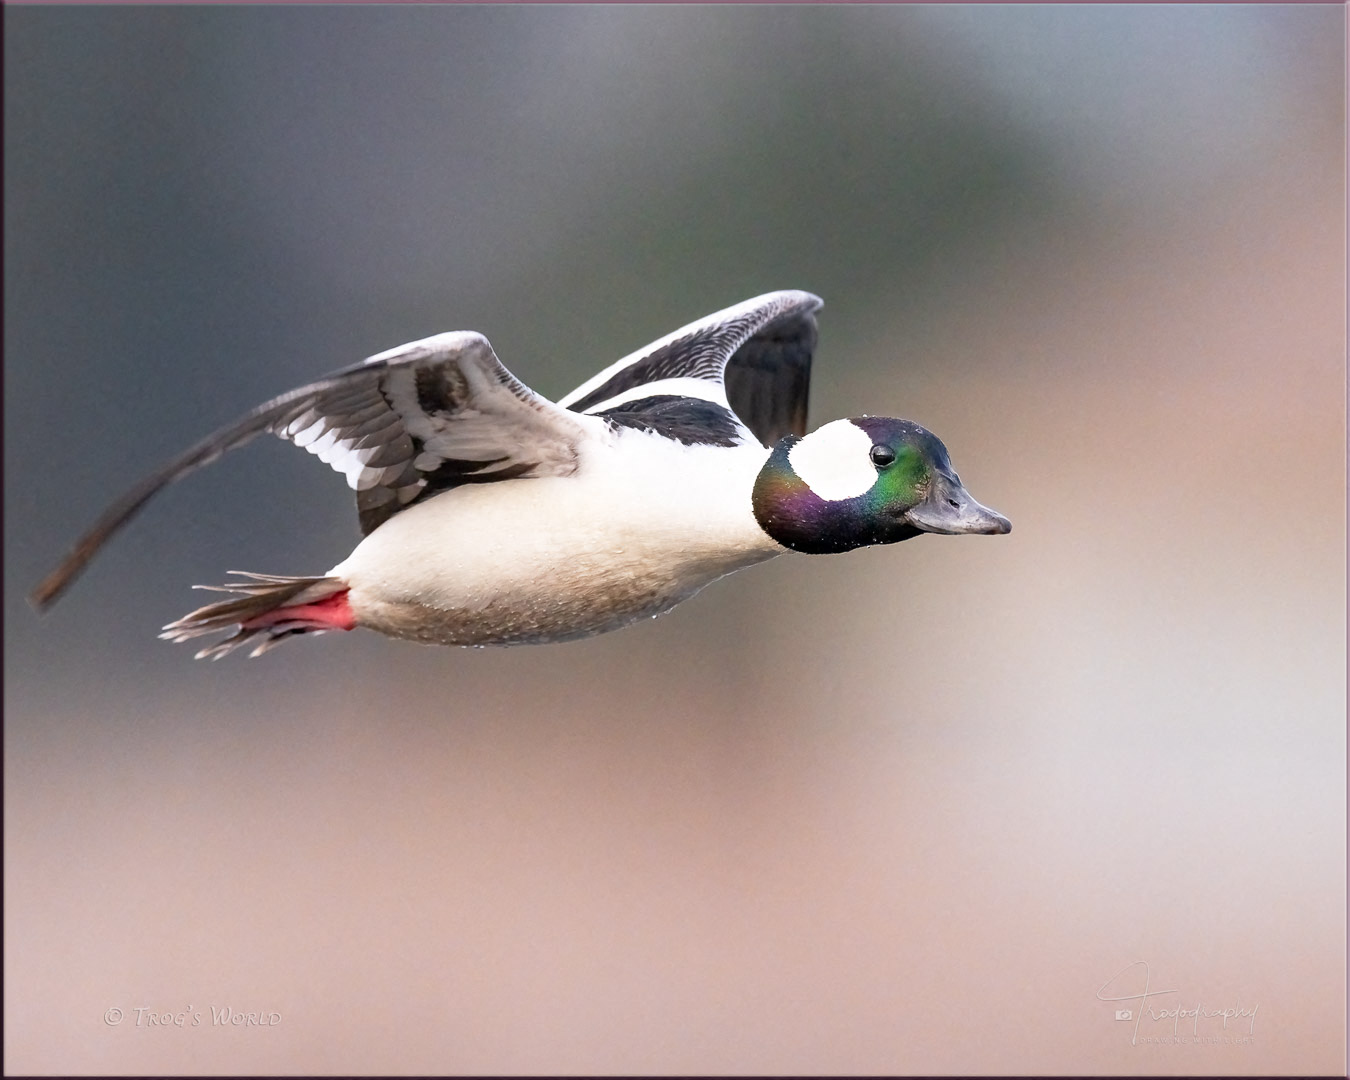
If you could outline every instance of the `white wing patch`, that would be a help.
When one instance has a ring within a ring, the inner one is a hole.
[[[766,448],[785,434],[804,433],[811,355],[815,339],[814,313],[822,302],[809,293],[789,289],[759,296],[697,320],[610,365],[559,401],[561,407],[583,413],[605,413],[651,398],[680,397],[709,402],[732,414]],[[736,373],[730,390],[726,384],[728,364],[735,362]]]
[[[787,290],[755,297],[704,317],[664,336],[611,364],[558,401],[559,406],[571,408],[627,369],[635,367],[672,345],[685,339],[694,339],[713,330],[722,333],[727,340],[720,342],[708,342],[702,350],[706,355],[685,358],[684,366],[690,369],[690,378],[721,383],[723,366],[734,350],[766,322],[795,307],[811,312],[821,305],[819,298],[801,291]],[[612,398],[596,403],[600,409],[611,407],[617,399]]]
[[[789,464],[798,477],[819,497],[828,501],[837,501],[863,495],[877,482],[878,473],[870,459],[871,437],[848,419],[841,419],[825,425],[793,445],[788,454]]]
[[[301,447],[344,475],[349,486],[356,491],[364,491],[385,484],[392,484],[401,477],[406,468],[403,461],[385,467],[371,466],[371,462],[380,456],[387,444],[383,438],[372,445],[359,445],[370,441],[364,437],[344,437],[341,428],[330,427],[331,419],[319,415],[316,409],[312,408],[277,431],[278,435]]]
[[[705,379],[678,377],[649,382],[626,390],[586,408],[585,413],[596,413],[612,409],[632,401],[657,396],[674,396],[701,399],[730,410],[723,383]]]

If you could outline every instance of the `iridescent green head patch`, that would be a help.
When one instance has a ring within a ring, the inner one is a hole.
[[[801,440],[791,436],[777,445],[756,481],[752,499],[756,519],[768,534],[784,546],[809,553],[834,553],[866,545],[899,542],[921,532],[903,515],[928,495],[934,469],[949,469],[945,447],[927,430],[906,420],[864,416],[829,424]]]

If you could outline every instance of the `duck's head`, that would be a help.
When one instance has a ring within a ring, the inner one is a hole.
[[[920,425],[904,420],[880,417],[860,417],[834,421],[801,438],[790,435],[778,442],[755,482],[752,499],[755,518],[767,534],[783,546],[805,553],[837,553],[863,546],[903,541],[924,532],[944,534],[998,534],[1011,532],[1009,520],[974,500],[962,486],[941,440]]]

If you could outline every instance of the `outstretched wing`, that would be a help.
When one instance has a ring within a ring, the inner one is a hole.
[[[30,601],[41,610],[54,602],[102,546],[164,487],[266,432],[298,444],[345,475],[356,494],[362,531],[368,533],[401,509],[426,496],[454,486],[530,476],[567,475],[575,469],[578,444],[598,431],[600,422],[581,417],[535,394],[501,365],[486,338],[473,332],[452,332],[406,344],[268,402],[206,438],[138,485],[108,509],[64,560],[34,591]]]
[[[622,408],[629,414],[645,399],[663,399],[655,408],[669,408],[670,398],[692,398],[731,410],[765,447],[771,446],[786,434],[805,435],[811,361],[816,339],[815,311],[823,305],[818,297],[802,291],[782,291],[762,295],[698,320],[616,362],[560,400],[559,405],[581,413],[602,414]]]

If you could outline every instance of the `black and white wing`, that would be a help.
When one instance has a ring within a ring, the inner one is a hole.
[[[137,486],[106,511],[61,564],[34,591],[30,599],[39,610],[48,606],[67,588],[97,551],[161,489],[263,433],[270,433],[299,445],[345,475],[356,496],[362,531],[367,533],[415,501],[453,486],[523,477],[568,475],[576,468],[578,444],[602,431],[601,424],[545,400],[516,379],[498,360],[486,338],[473,332],[451,332],[406,344],[268,402],[204,439]]]
[[[737,419],[767,448],[787,434],[805,435],[811,361],[816,339],[815,313],[823,304],[817,296],[801,291],[780,291],[757,297],[698,320],[616,362],[560,400],[559,405],[584,414],[599,415],[615,423],[648,428],[687,442],[702,441],[722,445],[733,439],[727,431],[738,431]]]

